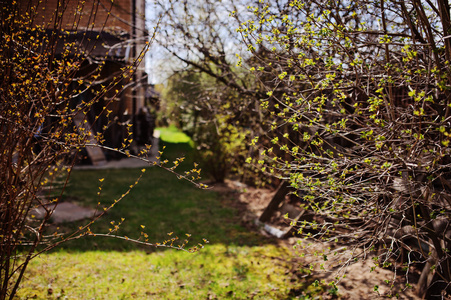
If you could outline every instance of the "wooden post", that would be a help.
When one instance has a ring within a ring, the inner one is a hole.
[[[270,220],[271,217],[278,208],[280,204],[288,193],[290,189],[290,185],[286,181],[282,181],[272,199],[262,214],[259,219],[260,222],[264,223]]]

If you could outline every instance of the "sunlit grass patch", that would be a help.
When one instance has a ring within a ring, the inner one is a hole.
[[[201,251],[194,254],[173,250],[148,254],[139,251],[123,252],[113,252],[93,251],[73,253],[62,251],[44,255],[32,262],[26,279],[23,283],[19,294],[21,298],[34,297],[41,299],[47,298],[54,299],[67,297],[69,299],[124,299],[136,298],[143,299],[220,299],[228,298],[235,299],[286,299],[292,285],[286,275],[290,267],[287,261],[281,258],[290,256],[285,249],[271,245],[253,247],[217,244],[208,246]]]
[[[188,143],[192,145],[192,139],[187,135],[174,126],[170,126],[168,127],[158,127],[154,130],[158,130],[160,133],[160,138],[163,142],[172,143]]]

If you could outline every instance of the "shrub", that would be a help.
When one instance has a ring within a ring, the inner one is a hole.
[[[303,202],[303,207],[315,213],[314,221],[299,223],[299,232],[306,236],[345,245],[332,253],[344,253],[343,265],[373,254],[376,267],[393,267],[395,271],[409,273],[414,266],[422,271],[419,284],[419,295],[429,297],[445,294],[451,281],[450,245],[450,146],[450,65],[451,51],[449,6],[447,2],[391,1],[374,2],[361,0],[352,2],[291,1],[278,5],[269,1],[251,9],[255,16],[240,26],[239,31],[255,58],[250,68],[266,86],[267,95],[259,103],[266,110],[268,131],[261,139],[265,143],[255,143],[263,157],[259,162],[261,170],[289,181]],[[325,259],[330,259],[333,254],[323,253]]]
[[[0,8],[1,18],[0,70],[3,76],[0,86],[0,157],[0,264],[0,299],[13,298],[30,260],[39,254],[52,248],[64,241],[92,234],[88,226],[97,219],[92,220],[75,232],[69,233],[56,233],[52,236],[45,236],[47,226],[55,207],[48,204],[58,204],[66,185],[74,162],[78,154],[87,146],[104,147],[104,132],[115,118],[110,117],[116,98],[124,88],[133,84],[133,75],[146,50],[137,53],[135,61],[112,72],[106,65],[107,57],[90,57],[96,47],[104,47],[100,40],[101,32],[97,32],[92,28],[103,28],[107,19],[92,23],[99,12],[94,4],[92,7],[80,2],[73,7],[74,2],[57,1],[55,8],[48,2],[14,1]],[[118,148],[109,149],[131,156],[127,149],[132,140],[131,123],[124,128],[124,136]],[[45,211],[43,219],[37,221],[30,212],[38,206]],[[99,125],[101,116],[106,122],[95,131],[86,126],[89,118],[93,118],[92,124]],[[42,10],[53,12],[41,23]],[[105,209],[105,212],[126,196],[127,192]],[[197,177],[196,173],[186,172],[190,179]],[[70,31],[64,30],[70,21]],[[175,166],[166,169],[174,173]],[[101,112],[93,115],[93,111]],[[141,154],[147,154],[145,149]],[[91,97],[84,97],[89,93]]]

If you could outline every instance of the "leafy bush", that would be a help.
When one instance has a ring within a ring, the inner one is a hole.
[[[171,120],[192,138],[195,144],[197,159],[212,178],[218,182],[223,182],[229,172],[244,173],[243,163],[249,149],[246,142],[251,131],[243,127],[240,120],[236,117],[231,109],[239,100],[238,95],[232,91],[228,90],[208,76],[196,74],[192,69],[172,75],[165,93],[166,115],[170,116]]]
[[[428,2],[410,1],[338,1],[330,2],[293,0],[277,5],[269,1],[252,8],[254,18],[242,23],[239,30],[253,55],[250,68],[266,86],[267,96],[259,102],[267,114],[268,133],[253,141],[263,157],[259,161],[261,170],[289,181],[303,202],[303,207],[315,213],[314,221],[299,223],[299,232],[322,241],[329,241],[348,246],[334,251],[347,257],[342,264],[347,264],[373,253],[376,267],[391,267],[398,272],[410,273],[413,267],[422,271],[419,283],[419,295],[429,297],[446,295],[451,281],[451,245],[449,224],[451,208],[450,137],[451,77],[450,68],[451,50],[449,4],[445,1]]]

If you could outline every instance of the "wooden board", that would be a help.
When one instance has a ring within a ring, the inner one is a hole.
[[[286,195],[290,192],[291,189],[290,184],[285,181],[282,181],[272,199],[258,220],[256,220],[257,225],[263,226],[264,230],[269,233],[279,238],[286,238],[290,236],[295,231],[297,222],[302,219],[305,213],[304,209],[298,210],[295,206],[285,203],[281,207],[281,205],[285,200]],[[291,220],[290,224],[283,230],[281,230],[268,223],[276,212],[279,212],[284,215],[286,213]]]
[[[285,197],[289,191],[290,190],[289,185],[286,181],[282,181],[282,182],[279,186],[275,194],[270,202],[262,214],[259,219],[260,222],[264,223],[270,220],[271,217],[274,213],[279,207],[280,203],[285,199]]]

